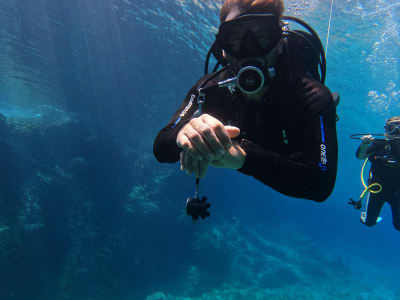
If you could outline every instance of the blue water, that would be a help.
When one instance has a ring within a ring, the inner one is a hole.
[[[152,144],[155,136],[180,104],[189,88],[202,76],[205,56],[218,25],[218,7],[222,1],[144,0],[88,0],[82,1],[40,0],[12,0],[0,3],[0,299],[171,299],[400,299],[400,234],[392,227],[390,208],[385,206],[382,212],[383,221],[371,229],[359,223],[359,212],[347,205],[348,198],[357,198],[362,191],[360,179],[361,162],[354,155],[358,142],[349,138],[350,134],[364,132],[382,133],[385,119],[400,113],[399,61],[400,45],[400,3],[394,0],[334,1],[327,51],[327,86],[342,96],[338,109],[339,168],[335,191],[325,203],[318,203],[282,196],[254,180],[236,172],[212,169],[201,183],[200,194],[206,194],[212,203],[210,219],[193,223],[184,213],[185,199],[194,192],[194,180],[180,172],[178,165],[159,165],[152,156]],[[286,13],[302,18],[315,28],[326,48],[331,1],[285,1]]]

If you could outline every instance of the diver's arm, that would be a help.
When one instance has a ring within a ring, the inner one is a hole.
[[[297,139],[289,141],[289,143],[295,143],[298,150],[285,157],[278,153],[272,152],[250,142],[243,142],[242,146],[247,155],[244,165],[239,171],[245,174],[250,175],[279,192],[289,196],[308,199],[320,202],[324,201],[331,193],[335,184],[337,168],[337,153],[338,151],[336,129],[336,110],[333,101],[329,100],[330,104],[319,114],[304,120],[306,124],[303,129],[301,134]],[[327,93],[324,97],[331,97]]]
[[[373,141],[373,137],[370,135],[366,135],[362,137],[361,138],[362,141],[356,152],[356,157],[359,159],[363,160],[367,158],[371,153],[372,155],[371,151],[370,146]]]
[[[369,144],[362,142],[358,148],[356,152],[356,157],[359,159],[363,160],[367,158],[368,157],[367,152],[367,150],[369,146]]]
[[[155,157],[159,162],[164,163],[172,163],[177,162],[180,158],[180,153],[182,150],[177,146],[176,139],[179,132],[190,120],[194,113],[198,108],[197,101],[196,103],[198,93],[196,84],[187,94],[183,103],[180,107],[175,113],[169,122],[158,134],[155,140],[153,147],[153,152]]]

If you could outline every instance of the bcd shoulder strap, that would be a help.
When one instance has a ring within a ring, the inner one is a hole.
[[[282,52],[283,60],[283,67],[291,72],[286,73],[291,73],[295,72],[298,73],[303,74],[316,80],[321,81],[322,77],[319,71],[319,67],[320,61],[319,52],[317,49],[315,38],[310,34],[304,31],[296,30],[295,33],[287,36],[282,40],[283,54]]]

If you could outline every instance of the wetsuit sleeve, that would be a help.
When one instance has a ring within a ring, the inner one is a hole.
[[[377,145],[375,141],[374,140],[371,144],[363,143],[360,144],[360,146],[358,146],[356,153],[356,157],[359,159],[365,159],[369,156],[374,154],[377,149]]]
[[[376,142],[378,141],[373,141],[370,145],[364,144],[366,143],[361,143],[356,152],[356,157],[359,159],[365,159],[370,156],[375,154],[381,151],[382,145],[383,144]],[[364,153],[363,149],[360,149],[363,147],[367,147],[367,148]]]
[[[176,141],[177,136],[180,130],[189,122],[191,118],[194,113],[198,108],[197,101],[196,103],[198,93],[197,90],[197,84],[188,92],[181,106],[177,110],[174,114],[169,122],[158,134],[155,140],[153,147],[153,153],[155,157],[159,162],[164,163],[173,163],[179,160],[180,156],[181,149],[177,146]]]
[[[250,175],[279,192],[289,196],[308,199],[320,202],[324,201],[332,192],[336,179],[338,150],[336,128],[336,108],[329,90],[325,86],[320,85],[319,98],[312,101],[321,101],[329,104],[322,106],[320,111],[315,111],[315,115],[303,117],[302,126],[294,138],[288,140],[292,144],[290,153],[284,155],[280,153],[272,152],[250,142],[245,142],[241,144],[247,154],[245,163],[239,171],[245,174]]]

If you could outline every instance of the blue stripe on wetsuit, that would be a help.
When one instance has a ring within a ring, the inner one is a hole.
[[[324,117],[320,116],[320,123],[321,131],[322,143],[325,144],[325,134],[324,129],[323,118]]]
[[[173,128],[179,123],[182,118],[183,117],[179,117],[172,126],[171,128]]]

